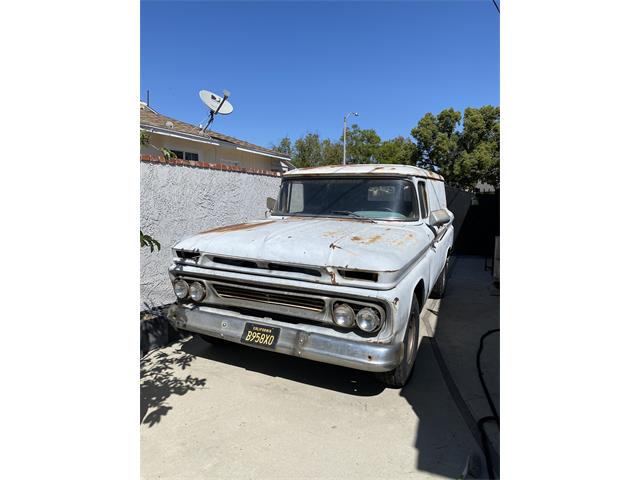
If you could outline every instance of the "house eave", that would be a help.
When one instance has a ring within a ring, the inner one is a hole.
[[[151,133],[189,140],[216,146],[220,146],[237,150],[256,154],[284,161],[289,168],[295,168],[291,162],[290,158],[247,148],[241,147],[229,142],[220,141],[216,141],[195,135],[147,124],[140,124],[140,128]]]

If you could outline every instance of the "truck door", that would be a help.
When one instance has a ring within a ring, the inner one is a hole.
[[[436,227],[436,238],[433,246],[434,254],[434,260],[430,267],[430,276],[432,280],[432,286],[436,281],[446,262],[451,236],[451,235],[444,236],[447,231],[451,226],[451,223]],[[446,200],[442,195],[438,195],[433,180],[428,180],[426,184],[427,202],[429,213],[437,210],[446,209]]]
[[[422,180],[418,180],[418,192],[422,225],[422,228],[428,233],[428,238],[435,239],[435,233],[428,223],[429,208],[426,181]],[[426,289],[426,293],[430,292],[438,276],[433,277],[433,264],[436,263],[436,253],[432,243],[425,253],[425,261],[426,259],[425,270],[423,273],[423,278],[425,282]]]

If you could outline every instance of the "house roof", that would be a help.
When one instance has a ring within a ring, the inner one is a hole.
[[[416,176],[428,178],[434,180],[444,181],[443,177],[437,173],[414,166],[408,165],[386,164],[354,164],[352,165],[333,165],[303,168],[288,171],[284,175],[284,177],[314,175],[366,175],[370,174],[383,175]]]
[[[160,114],[142,102],[140,102],[140,123],[141,127],[148,127],[157,128],[162,130],[175,132],[210,140],[226,142],[234,145],[238,147],[273,156],[290,161],[290,156],[285,154],[250,143],[233,137],[208,130],[203,133],[199,127]]]

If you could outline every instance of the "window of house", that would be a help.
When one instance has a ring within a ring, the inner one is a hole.
[[[179,159],[188,160],[199,161],[199,155],[196,153],[190,152],[186,152],[174,150],[170,151],[177,156],[175,157]]]

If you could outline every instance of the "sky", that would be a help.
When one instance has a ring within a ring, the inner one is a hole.
[[[200,101],[198,92],[203,89],[218,93],[227,88],[234,111],[229,115],[216,117],[210,129],[269,148],[286,135],[294,139],[311,131],[336,140],[342,136],[343,115],[353,110],[361,115],[354,120],[362,128],[373,128],[383,140],[401,135],[406,137],[424,114],[452,107],[459,111],[488,104],[499,105],[499,14],[490,0],[452,1],[386,2],[312,2],[306,1],[290,2],[182,2],[142,1],[141,6],[141,56],[140,99],[144,101],[149,90],[150,106],[160,113],[196,125],[206,120],[208,110]]]

